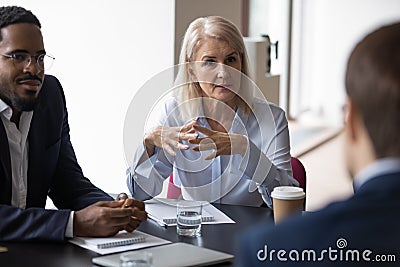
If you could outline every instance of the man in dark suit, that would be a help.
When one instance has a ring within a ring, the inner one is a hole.
[[[122,201],[115,201],[107,194],[93,185],[83,174],[77,161],[70,141],[68,119],[64,93],[58,80],[54,77],[45,75],[44,71],[54,59],[45,53],[39,20],[29,11],[15,7],[0,7],[0,212],[0,241],[33,240],[48,240],[63,241],[66,237],[81,236],[111,236],[121,230],[133,231],[146,217],[143,201],[131,200],[132,206],[122,208]],[[51,198],[58,210],[44,210],[47,196]]]
[[[346,77],[346,86],[347,98],[345,123],[346,159],[348,169],[354,178],[355,195],[344,201],[330,204],[322,210],[299,217],[293,217],[272,227],[261,226],[246,233],[240,241],[236,266],[365,266],[399,266],[400,256],[400,143],[399,135],[400,131],[400,23],[381,28],[365,37],[354,49],[348,61]]]

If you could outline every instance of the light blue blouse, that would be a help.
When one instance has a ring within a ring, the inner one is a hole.
[[[174,184],[181,187],[183,199],[203,200],[216,203],[255,206],[259,206],[264,202],[271,207],[272,203],[270,195],[274,187],[281,185],[291,185],[298,186],[298,183],[292,176],[289,136],[287,121],[283,110],[276,105],[254,97],[254,99],[250,114],[244,114],[243,110],[238,107],[229,133],[235,133],[244,135],[248,138],[249,144],[245,155],[227,155],[219,156],[211,160],[204,159],[211,151],[199,152],[191,150],[175,150],[177,154],[174,158],[163,150],[156,148],[155,153],[149,158],[143,162],[139,161],[146,152],[144,146],[140,146],[137,150],[132,165],[128,170],[127,184],[133,196],[138,199],[144,199],[158,195],[162,189],[164,180],[173,173]],[[166,101],[156,125],[175,126],[180,126],[184,125],[180,118],[176,100],[172,98]],[[201,110],[197,115],[199,126],[210,128],[208,123]]]

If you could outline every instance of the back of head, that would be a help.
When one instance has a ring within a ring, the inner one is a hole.
[[[400,127],[400,23],[395,24],[383,27],[373,32],[364,38],[354,49],[348,61],[346,77],[346,90],[349,97],[355,107],[359,112],[373,145],[375,152],[377,158],[390,157],[400,157],[400,143],[399,139]]]
[[[0,7],[0,29],[13,24],[22,23],[31,23],[36,25],[40,28],[41,28],[41,24],[37,18],[32,12],[21,7],[15,6],[2,6],[4,7]],[[0,41],[2,38],[0,33],[0,35]]]

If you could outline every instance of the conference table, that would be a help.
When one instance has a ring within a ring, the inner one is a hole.
[[[272,210],[265,207],[252,207],[231,205],[213,204],[236,222],[235,224],[222,224],[202,225],[202,235],[199,237],[183,237],[176,235],[176,227],[163,227],[152,221],[150,219],[140,225],[139,230],[161,238],[166,239],[172,242],[183,242],[228,253],[234,255],[237,239],[245,230],[256,225],[265,224],[266,226],[273,223],[273,219]],[[0,266],[14,267],[31,266],[55,266],[59,267],[68,266],[93,266],[91,259],[100,255],[95,252],[81,248],[68,242],[63,243],[21,242],[0,242],[0,246],[7,247],[8,251],[0,253]],[[219,266],[230,266],[231,264],[224,263]]]

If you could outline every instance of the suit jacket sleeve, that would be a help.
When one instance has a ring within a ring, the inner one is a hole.
[[[65,231],[71,210],[79,210],[98,201],[113,200],[110,196],[96,187],[84,176],[76,158],[70,139],[68,117],[63,90],[58,80],[51,76],[46,75],[40,96],[40,101],[35,109],[29,132],[28,186],[26,210],[12,207],[10,197],[1,198],[0,209],[0,241],[50,240],[55,241],[65,241]],[[0,189],[1,195],[11,190],[11,177],[6,177],[11,171],[0,171],[0,175],[4,175],[0,180],[5,181]],[[47,195],[51,198],[58,210],[44,210]],[[7,153],[2,150],[0,153]]]

